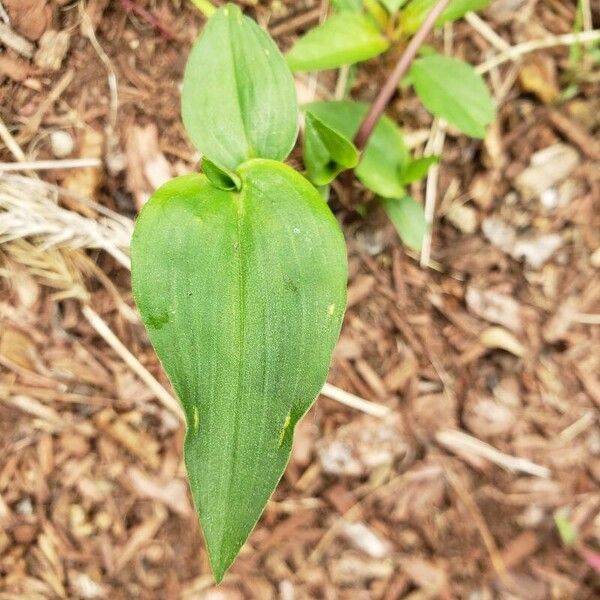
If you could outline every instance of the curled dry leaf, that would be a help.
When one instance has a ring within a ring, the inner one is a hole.
[[[502,349],[518,357],[523,357],[525,353],[525,348],[512,333],[501,327],[490,327],[483,332],[480,337],[481,344],[487,348],[494,349]]]

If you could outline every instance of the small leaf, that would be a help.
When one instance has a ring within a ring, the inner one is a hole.
[[[202,170],[212,184],[219,189],[228,191],[235,190],[239,190],[241,186],[241,182],[239,178],[235,173],[224,168],[219,167],[207,158],[203,158],[202,163]]]
[[[345,65],[363,61],[375,57],[388,49],[389,43],[369,18],[362,14],[344,11],[332,15],[322,24],[312,29],[299,39],[286,56],[288,64],[293,71],[316,71],[335,68]]]
[[[417,94],[427,109],[436,116],[443,118],[466,134],[477,139],[485,137],[487,125],[495,119],[495,110],[493,102],[484,80],[469,64],[454,58],[437,55],[416,59],[410,70],[410,75]]]
[[[389,14],[393,15],[405,4],[407,0],[380,0],[381,4],[383,4],[386,9],[389,13]]]
[[[437,0],[412,0],[403,10],[401,14],[400,24],[400,28],[403,33],[410,34],[415,33],[435,5]],[[439,27],[445,24],[459,19],[464,16],[467,12],[480,10],[488,6],[491,0],[452,0],[449,5],[442,14],[436,21],[436,26]]]
[[[331,0],[331,4],[335,11],[341,12],[345,11],[358,12],[362,11],[363,5],[362,0]]]
[[[377,194],[384,197],[400,197],[404,195],[404,188],[401,181],[401,175],[409,160],[408,152],[405,145],[401,131],[392,120],[386,116],[382,116],[375,128],[362,155],[359,165],[355,169],[356,176],[364,185]],[[349,139],[353,139],[361,123],[369,108],[368,104],[350,101],[334,101],[332,102],[318,102],[307,105],[305,109],[310,111],[330,127],[344,135]]]
[[[341,172],[354,167],[358,164],[359,154],[353,143],[342,134],[330,127],[309,110],[306,115],[304,142],[304,162],[308,172],[309,178],[315,185],[322,186],[328,184]]]
[[[314,402],[326,378],[332,351],[338,338],[346,300],[347,261],[344,240],[339,225],[315,188],[302,176],[282,163],[259,159],[246,162],[237,169],[242,185],[239,193],[215,188],[204,175],[196,174],[176,178],[158,190],[143,209],[137,221],[132,242],[132,280],[134,296],[150,338],[180,400],[186,416],[185,460],[192,494],[200,518],[215,579],[221,580],[255,525],[278,482],[289,459],[295,426]]]
[[[409,184],[421,180],[426,176],[429,169],[432,165],[438,163],[441,157],[434,155],[430,156],[422,157],[417,159],[411,160],[402,174],[402,183]]]
[[[577,530],[565,514],[558,510],[554,515],[554,520],[561,539],[564,544],[568,546],[573,545],[577,539]]]
[[[213,163],[231,170],[249,158],[259,157],[284,160],[294,146],[298,131],[296,94],[293,78],[278,48],[268,35],[254,21],[243,15],[237,6],[229,4],[217,11],[208,21],[189,55],[184,77],[182,95],[182,116],[185,127],[194,145]]]
[[[424,213],[423,206],[410,196],[405,196],[398,199],[397,198],[381,199],[384,208],[388,216],[392,222],[403,243],[417,252],[421,250],[427,227]]]

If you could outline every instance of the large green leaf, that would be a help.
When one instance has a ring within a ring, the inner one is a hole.
[[[216,12],[209,20],[189,56],[184,77],[182,95],[182,114],[184,125],[195,146],[215,164],[233,170],[245,160],[258,157],[282,160],[287,157],[295,142],[298,130],[296,93],[293,78],[278,48],[268,35],[254,21],[243,15],[237,6],[229,4]]]
[[[312,29],[299,39],[286,55],[288,64],[293,71],[316,71],[335,68],[345,65],[363,61],[376,56],[388,49],[389,43],[369,18],[363,14],[345,11],[331,15],[323,24]]]
[[[400,130],[388,116],[383,116],[376,126],[362,155],[361,161],[355,171],[356,175],[363,184],[377,194],[384,197],[399,197],[405,194],[401,178],[403,171],[409,160],[409,155]],[[351,101],[335,101],[331,102],[318,102],[307,105],[305,109],[310,111],[330,127],[344,135],[349,139],[353,139],[369,108],[368,104]]]
[[[423,206],[410,196],[405,196],[401,198],[382,199],[384,208],[404,244],[416,251],[420,251],[422,246],[427,227]]]
[[[412,0],[402,11],[400,17],[400,28],[402,32],[409,34],[415,33],[435,5],[438,0]],[[440,26],[448,22],[452,22],[464,16],[467,12],[480,10],[488,6],[491,0],[452,0],[436,22],[436,26]]]
[[[443,118],[466,134],[478,139],[485,137],[487,125],[495,119],[495,108],[490,94],[485,82],[472,66],[458,59],[437,55],[432,55],[415,60],[410,70],[410,78],[420,99],[428,110],[438,117]]]
[[[342,171],[353,168],[358,164],[359,154],[353,143],[342,134],[326,124],[309,110],[306,114],[303,150],[304,162],[310,179],[315,185],[322,186],[328,184]]]
[[[345,308],[347,267],[345,245],[339,225],[315,188],[299,174],[282,163],[257,159],[242,164],[237,170],[242,183],[240,192],[216,189],[204,175],[195,174],[177,178],[158,190],[140,213],[132,242],[132,280],[134,296],[151,340],[183,406],[188,425],[185,443],[185,462],[216,579],[220,581],[256,523],[283,472],[289,458],[295,426],[314,401],[325,380]]]

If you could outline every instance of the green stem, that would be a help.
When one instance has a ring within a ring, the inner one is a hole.
[[[210,0],[190,0],[204,15],[208,20],[211,16],[217,9]]]

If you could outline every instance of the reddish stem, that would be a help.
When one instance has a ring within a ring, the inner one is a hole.
[[[145,8],[139,5],[132,0],[120,0],[122,6],[125,11],[130,11],[136,14],[159,31],[165,39],[175,40],[176,38],[175,34],[164,25],[161,22],[158,18]]]
[[[379,119],[385,110],[397,88],[400,81],[407,72],[421,46],[433,28],[438,18],[448,5],[451,0],[439,0],[429,13],[399,59],[394,69],[383,86],[364,119],[353,141],[359,150],[363,150]]]

